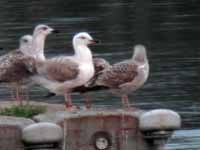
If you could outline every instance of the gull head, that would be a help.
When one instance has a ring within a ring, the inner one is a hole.
[[[47,35],[52,33],[56,33],[59,31],[52,29],[54,28],[49,27],[48,25],[40,24],[41,25],[37,25],[34,30],[33,35],[40,35],[47,36]]]
[[[102,58],[93,58],[94,68],[95,66],[95,72],[97,73],[109,67],[110,67],[110,66],[109,62]]]
[[[89,36],[89,34],[85,32],[81,32],[81,33],[76,34],[73,39],[73,44],[77,46],[78,45],[82,45],[86,46],[94,43],[98,43],[99,41],[92,38],[90,34]]]
[[[134,46],[134,50],[133,59],[138,62],[146,62],[147,60],[147,58],[146,49],[144,45],[139,44]]]
[[[32,41],[33,37],[30,35],[25,35],[21,37],[19,41],[19,45],[20,43],[19,49],[23,51],[24,50],[30,50],[32,45]]]

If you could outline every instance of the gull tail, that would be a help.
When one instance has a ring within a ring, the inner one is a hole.
[[[43,97],[45,98],[50,98],[56,96],[56,94],[51,92],[48,92],[50,93],[46,93],[48,94]]]

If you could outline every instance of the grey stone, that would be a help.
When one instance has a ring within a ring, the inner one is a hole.
[[[30,119],[19,117],[5,116],[0,116],[0,126],[16,126],[22,129],[25,127],[34,123],[34,121]]]
[[[139,121],[139,126],[140,130],[144,131],[157,130],[172,130],[179,129],[181,125],[181,119],[179,115],[175,112],[167,109],[157,109],[155,110],[149,111],[140,116]]]
[[[23,131],[22,133],[23,139],[24,142],[29,143],[45,143],[58,142],[62,140],[63,138],[63,132],[60,126],[56,125],[57,124],[44,122],[42,123],[36,123],[26,127]]]

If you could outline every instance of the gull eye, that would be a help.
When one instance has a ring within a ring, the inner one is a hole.
[[[84,36],[79,37],[82,39],[86,39],[86,37]]]
[[[42,27],[42,30],[47,30],[49,28],[45,27]]]
[[[27,39],[23,39],[23,42],[26,43],[29,41]]]

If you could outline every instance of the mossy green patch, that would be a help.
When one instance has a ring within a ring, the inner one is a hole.
[[[13,116],[20,117],[31,118],[36,115],[43,113],[45,113],[47,110],[46,106],[40,106],[32,105],[26,104],[28,105],[21,105],[23,106],[15,105],[14,105],[8,108],[4,108],[0,110],[0,115]]]

